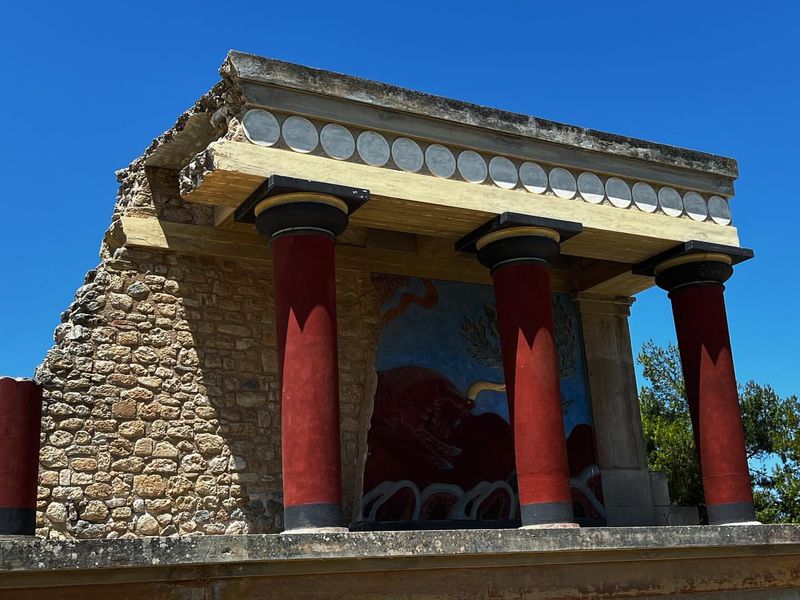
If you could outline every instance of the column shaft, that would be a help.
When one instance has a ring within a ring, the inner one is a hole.
[[[670,292],[688,400],[700,463],[706,502],[711,524],[754,520],[753,503],[737,389],[732,357],[723,293],[724,288],[722,284],[705,283],[680,287]]]
[[[277,236],[272,242],[278,351],[281,386],[283,482],[286,530],[313,527],[337,527],[342,525],[341,503],[342,497],[340,447],[339,395],[335,289],[334,239],[330,236],[310,234]]]
[[[4,377],[0,381],[0,536],[11,535],[33,536],[35,532],[37,490],[42,400],[42,388],[33,381],[21,381]]]
[[[514,434],[517,478],[523,525],[536,525],[571,522],[573,518],[561,401],[549,271],[545,262],[512,264],[495,268],[493,275],[505,378]]]

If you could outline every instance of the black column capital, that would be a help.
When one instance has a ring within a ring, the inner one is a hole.
[[[346,229],[351,214],[369,200],[370,196],[369,190],[277,175],[272,175],[237,208],[234,214],[235,222],[255,223],[257,230],[271,240],[283,235],[309,233],[336,237]]]
[[[723,285],[732,275],[734,265],[752,258],[755,254],[749,249],[692,240],[679,245],[667,251],[657,255],[633,267],[632,272],[639,275],[653,276],[657,285],[668,292],[690,285]]]
[[[578,223],[538,217],[516,213],[502,213],[457,241],[455,245],[455,250],[476,253],[478,260],[486,267],[493,270],[508,264],[531,263],[542,263],[549,266],[549,261],[560,253],[560,243],[582,232],[582,225]]]

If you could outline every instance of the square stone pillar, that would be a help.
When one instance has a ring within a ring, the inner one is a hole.
[[[650,474],[648,470],[628,321],[633,297],[605,297],[579,293],[575,298],[581,320],[597,451],[608,526],[633,526],[658,524],[659,520],[655,509]]]

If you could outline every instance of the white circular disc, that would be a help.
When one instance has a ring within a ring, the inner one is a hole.
[[[456,161],[451,151],[443,145],[437,144],[432,144],[425,150],[425,159],[427,167],[434,175],[444,178],[449,178],[455,173],[456,165]]]
[[[515,187],[517,183],[517,171],[515,166],[512,161],[504,157],[496,156],[489,161],[489,175],[493,182],[499,187],[507,189],[511,189]]]
[[[477,153],[471,150],[467,150],[460,153],[457,162],[459,172],[466,181],[474,183],[482,183],[487,178],[488,170],[485,160]]]
[[[621,208],[626,208],[631,205],[632,197],[630,188],[626,182],[616,177],[611,177],[606,182],[606,192],[610,202],[613,206]]]
[[[683,202],[687,215],[694,220],[699,221],[705,221],[708,216],[708,207],[703,197],[699,193],[690,191],[684,195]]]
[[[284,121],[282,129],[283,138],[286,143],[292,150],[303,153],[307,153],[312,151],[318,146],[319,138],[316,128],[308,119],[298,116],[290,116]]]
[[[320,140],[324,151],[331,157],[340,160],[345,160],[350,158],[353,154],[355,150],[355,142],[353,137],[349,130],[342,126],[337,124],[327,124],[322,129],[320,133]]]
[[[277,120],[273,114],[263,109],[251,109],[244,115],[243,122],[244,133],[251,142],[258,145],[267,146],[272,146],[277,142],[280,136],[280,126]]]
[[[577,190],[577,185],[574,176],[567,170],[561,167],[557,167],[550,170],[549,177],[550,186],[556,196],[565,199],[570,199],[574,197]]]
[[[680,196],[677,191],[669,187],[662,187],[658,193],[658,199],[659,205],[664,213],[669,216],[676,217],[680,216],[683,212],[683,204]]]
[[[658,200],[656,192],[649,184],[642,182],[638,182],[633,185],[633,201],[638,208],[644,212],[651,213],[657,209],[658,204]]]
[[[600,178],[593,173],[583,172],[578,177],[577,183],[579,192],[582,198],[590,203],[599,204],[603,201],[605,194],[604,186]]]
[[[731,213],[729,203],[726,199],[716,195],[710,197],[708,201],[708,208],[710,216],[715,223],[722,225],[729,225],[731,222]]]
[[[410,172],[417,172],[422,168],[424,157],[423,153],[419,145],[413,140],[406,138],[398,138],[393,142],[391,150],[395,164],[402,170]]]
[[[540,194],[544,193],[547,189],[548,181],[547,174],[541,166],[535,163],[525,162],[520,166],[519,173],[520,180],[524,187],[530,192]]]
[[[358,154],[364,162],[372,166],[383,166],[389,159],[390,151],[388,143],[382,135],[373,131],[364,131],[358,136],[357,143]]]

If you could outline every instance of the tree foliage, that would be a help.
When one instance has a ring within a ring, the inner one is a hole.
[[[780,397],[771,386],[750,381],[738,387],[745,435],[746,450],[753,484],[757,518],[764,523],[800,522],[800,403],[796,396]],[[702,485],[677,345],[662,347],[650,341],[643,345],[638,357],[646,383],[640,390],[640,398],[643,430],[650,469],[667,472],[672,500],[675,504],[704,506]]]

